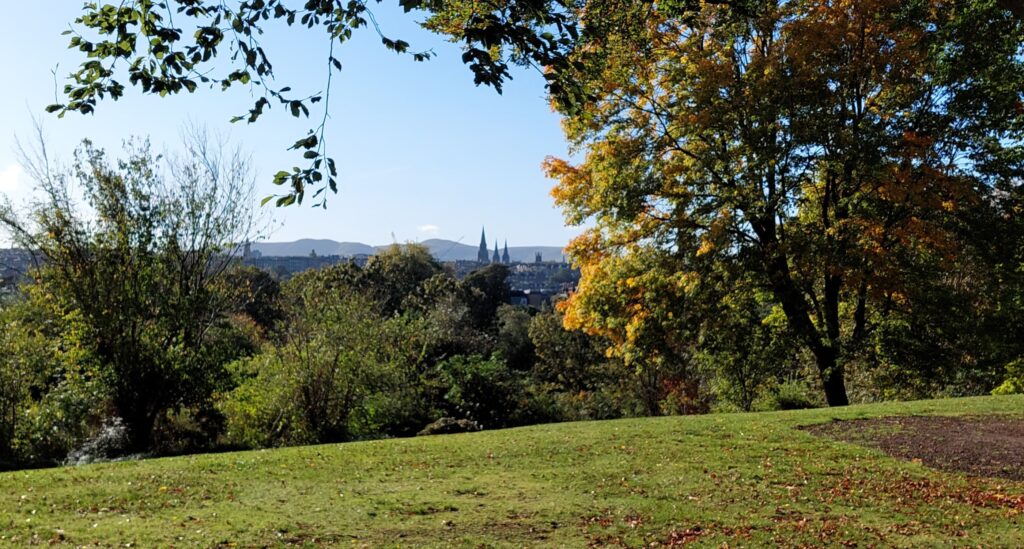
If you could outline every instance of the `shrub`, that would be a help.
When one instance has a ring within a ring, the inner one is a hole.
[[[519,371],[528,371],[532,369],[536,359],[534,345],[530,338],[531,316],[526,308],[512,305],[501,305],[497,310],[496,316],[497,332],[497,349],[505,357],[510,368]]]
[[[24,410],[15,433],[15,453],[19,462],[24,465],[35,466],[47,466],[60,464],[75,450],[79,448],[100,431],[108,400],[105,388],[97,379],[88,380],[75,376],[69,376],[47,392],[40,400],[31,403]]]
[[[122,420],[118,417],[113,417],[104,422],[95,436],[86,441],[78,448],[70,452],[64,461],[64,465],[82,465],[111,459],[124,454],[129,445],[128,431]]]
[[[445,398],[455,413],[478,423],[484,428],[500,428],[532,422],[534,411],[527,390],[527,375],[511,370],[500,353],[487,359],[479,355],[457,356],[439,365],[440,380],[448,389]]]
[[[769,397],[769,405],[770,409],[779,410],[794,410],[821,407],[819,391],[815,391],[809,384],[802,380],[787,380],[775,386]]]
[[[258,448],[301,443],[305,437],[295,429],[297,423],[293,417],[294,407],[291,398],[292,387],[288,376],[272,353],[265,352],[254,357],[243,359],[228,366],[238,381],[237,387],[220,399],[217,406],[225,417],[224,444],[249,448]]]
[[[10,303],[0,311],[0,385],[0,461],[6,468],[21,465],[40,466],[60,463],[75,448],[90,436],[101,421],[108,401],[103,370],[95,365],[91,355],[79,342],[84,334],[72,314],[58,322],[30,298]],[[40,328],[60,329],[60,345],[56,344],[57,336]]]
[[[621,418],[628,415],[625,410],[640,407],[639,402],[630,403],[633,391],[624,391],[619,387],[613,385],[605,386],[592,390],[566,391],[559,391],[548,384],[544,385],[549,388],[549,394],[554,404],[558,420],[565,421],[598,420]]]
[[[424,436],[446,434],[460,433],[478,431],[481,429],[478,424],[470,420],[447,417],[443,417],[428,425],[416,434],[419,436]]]
[[[239,386],[229,393],[219,407],[227,417],[228,443],[257,446],[340,441],[391,434],[413,434],[436,415],[428,399],[423,398],[432,385],[424,377],[423,358],[429,345],[430,331],[423,320],[407,315],[383,315],[383,304],[335,275],[358,274],[336,269],[300,275],[283,286],[285,321],[274,345],[267,344],[259,356],[234,365]]]
[[[1007,364],[1005,370],[1006,372],[1004,380],[999,386],[992,390],[992,394],[997,395],[1019,394],[1024,393],[1024,358],[1019,358]]]

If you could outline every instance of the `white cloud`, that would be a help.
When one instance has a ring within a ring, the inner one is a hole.
[[[0,170],[0,193],[10,196],[14,196],[21,188],[24,182],[24,172],[22,168],[19,164],[10,164]]]
[[[417,226],[417,230],[422,233],[430,235],[436,235],[440,232],[440,227],[436,225],[430,224],[426,224],[418,227]]]

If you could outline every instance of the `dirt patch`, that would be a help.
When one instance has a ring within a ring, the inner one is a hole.
[[[1024,416],[995,415],[991,416],[910,416],[840,421],[801,428],[817,435],[877,448],[894,457],[918,461],[932,468],[948,471],[963,472],[974,476],[996,477],[1024,481]]]

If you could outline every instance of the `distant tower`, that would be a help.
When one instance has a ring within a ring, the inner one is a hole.
[[[542,261],[542,256],[541,252],[536,252],[535,257],[535,263],[541,263]]]
[[[492,262],[496,264],[501,262],[501,258],[499,254],[498,247],[498,242],[496,241],[493,255]]]
[[[502,263],[506,264],[510,264],[511,263],[508,248],[507,241],[506,239],[504,246],[504,250],[502,256]]]
[[[487,243],[485,233],[483,228],[482,228],[480,245],[479,248],[477,261],[480,263],[488,263],[488,258],[489,256]]]

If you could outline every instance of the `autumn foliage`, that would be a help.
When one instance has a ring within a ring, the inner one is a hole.
[[[642,367],[648,360],[691,360],[705,351],[708,331],[729,312],[724,298],[742,291],[758,297],[754,323],[783,318],[779,333],[814,361],[828,404],[848,404],[845,369],[853,361],[877,350],[876,337],[895,321],[917,323],[924,300],[971,290],[954,280],[1012,282],[980,264],[995,257],[1020,259],[1012,245],[997,250],[976,240],[981,232],[1012,238],[1020,211],[1006,211],[1020,196],[1022,114],[1018,107],[1024,83],[1020,21],[991,2],[860,0],[763,2],[748,10],[708,1],[695,7],[592,0],[581,11],[587,33],[574,54],[572,78],[582,84],[588,99],[580,105],[556,101],[579,162],[548,158],[544,168],[558,182],[552,194],[570,222],[588,227],[569,247],[584,276],[580,289],[564,306],[567,324],[609,337],[613,352]]]

